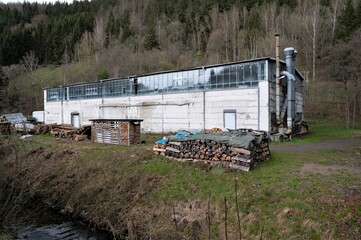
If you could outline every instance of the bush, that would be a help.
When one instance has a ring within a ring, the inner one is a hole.
[[[109,78],[109,74],[106,69],[103,68],[99,70],[97,74],[97,80],[100,80]]]

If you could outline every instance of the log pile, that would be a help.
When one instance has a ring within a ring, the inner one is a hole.
[[[206,129],[205,132],[206,133],[223,133],[224,131],[222,129],[218,128],[214,128],[210,129]]]
[[[36,124],[35,133],[36,134],[45,134],[50,133],[50,132],[52,128],[58,126],[55,124],[51,125],[45,124],[38,124],[37,126]]]
[[[128,122],[121,122],[120,125],[120,130],[119,128],[120,134],[120,144],[123,145],[128,145],[129,139],[129,135],[128,137],[129,131],[128,133],[129,126]]]
[[[105,144],[130,145],[136,144],[140,144],[140,120],[115,119],[95,119],[90,121],[92,121],[92,125],[91,129],[92,131],[92,135],[91,140],[94,142]]]
[[[166,156],[166,151],[167,145],[165,144],[154,144],[153,149],[154,156],[155,155]]]
[[[0,135],[10,135],[11,133],[11,125],[8,121],[4,116],[0,116]]]
[[[8,121],[5,116],[0,116],[0,123],[8,123]]]
[[[140,144],[141,140],[140,139],[140,133],[141,131],[140,124],[129,124],[129,144]]]
[[[262,139],[260,143],[254,142],[249,149],[240,147],[238,147],[208,139],[203,139],[180,141],[169,141],[165,144],[154,144],[153,151],[154,155],[167,156],[182,160],[195,161],[203,161],[210,164],[222,162],[221,165],[245,171],[248,171],[259,162],[264,161],[269,159],[270,155],[269,145],[267,136],[261,133]],[[249,133],[252,134],[259,134],[257,133]]]
[[[0,122],[0,135],[10,135],[11,133],[11,124],[7,122]]]
[[[50,131],[50,134],[58,138],[64,138],[72,140],[79,141],[86,140],[84,139],[90,138],[91,134],[91,126],[82,126],[81,128],[77,129],[75,129],[69,126],[63,126],[59,125],[57,126],[53,126]]]

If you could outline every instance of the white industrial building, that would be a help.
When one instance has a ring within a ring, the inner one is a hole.
[[[286,126],[288,121],[294,122],[296,118],[303,119],[303,77],[294,67],[295,51],[292,47],[285,50],[288,55],[285,62],[281,60],[280,69],[282,73],[276,82],[276,59],[271,57],[194,68],[182,70],[169,71],[103,80],[95,82],[73,84],[44,89],[45,124],[71,124],[75,127],[91,124],[90,119],[143,119],[142,132],[167,132],[185,129],[189,130],[210,129],[215,127],[232,129],[247,128],[275,132],[280,124]],[[278,81],[280,88],[276,87]],[[282,75],[287,76],[282,79]]]

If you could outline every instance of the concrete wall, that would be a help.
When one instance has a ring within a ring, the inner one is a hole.
[[[45,120],[47,124],[55,123],[60,124],[71,124],[71,113],[79,113],[82,125],[90,124],[89,119],[104,118],[131,118],[144,119],[142,126],[142,132],[164,132],[175,131],[183,129],[195,130],[207,128],[208,129],[216,127],[220,128],[224,127],[223,110],[236,110],[237,128],[249,128],[269,131],[270,124],[269,105],[269,81],[264,81],[259,83],[259,87],[231,90],[173,94],[138,96],[97,99],[81,100],[72,100],[60,102],[44,102],[45,110]]]

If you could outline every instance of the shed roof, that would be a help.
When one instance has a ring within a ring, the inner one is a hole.
[[[10,114],[5,114],[1,115],[1,118],[6,118],[9,123],[13,124],[22,123],[28,120],[26,118],[22,113],[12,113]]]
[[[141,122],[144,120],[142,119],[89,119],[89,121],[96,122]]]

